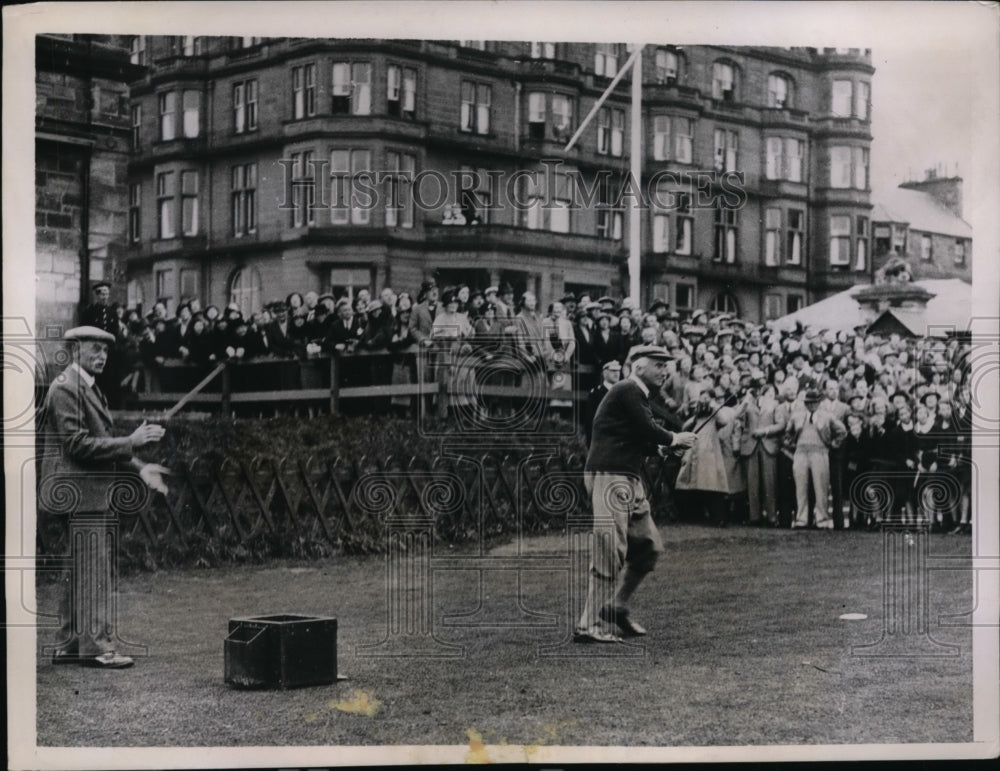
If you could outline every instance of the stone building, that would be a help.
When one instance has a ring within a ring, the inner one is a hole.
[[[879,269],[894,255],[908,260],[915,279],[934,279],[959,278],[967,282],[972,281],[972,227],[963,219],[962,182],[960,177],[939,177],[935,170],[927,170],[924,180],[907,182],[878,196],[873,213],[875,248],[875,268]]]
[[[103,35],[39,35],[36,39],[35,200],[36,332],[44,336],[46,328],[64,328],[78,324],[80,306],[90,303],[90,282],[103,279],[113,282],[113,299],[124,303],[125,268],[123,253],[127,207],[127,181],[129,150],[129,106],[128,83],[142,72],[129,62],[128,37]]]
[[[550,300],[570,291],[621,295],[627,285],[628,209],[637,186],[644,194],[641,303],[661,297],[683,313],[700,307],[734,310],[753,320],[776,317],[871,277],[869,162],[872,58],[867,50],[648,45],[643,51],[643,178],[629,185],[630,102],[628,73],[569,152],[565,145],[629,56],[625,45],[523,42],[148,37],[133,39],[133,59],[148,64],[148,74],[132,84],[133,156],[129,174],[128,254],[129,302],[146,306],[163,297],[172,311],[184,298],[199,297],[203,305],[236,302],[247,311],[294,290],[350,294],[361,287],[415,290],[424,277],[481,288],[504,281]],[[706,173],[742,172],[735,204],[718,178],[697,187]]]

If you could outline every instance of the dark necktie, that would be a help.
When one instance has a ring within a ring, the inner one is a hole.
[[[102,391],[98,385],[95,380],[95,382],[92,387],[99,399],[104,408],[108,410],[108,403],[106,398]]]

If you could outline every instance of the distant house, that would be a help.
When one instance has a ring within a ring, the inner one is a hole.
[[[915,279],[935,279],[958,278],[971,282],[972,228],[962,217],[962,179],[958,177],[939,177],[930,169],[923,181],[906,182],[896,188],[874,196],[873,223],[874,247],[874,269],[880,269],[894,254],[907,259],[912,267]]]

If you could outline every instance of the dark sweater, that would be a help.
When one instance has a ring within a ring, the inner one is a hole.
[[[631,474],[639,475],[644,457],[655,454],[658,445],[670,445],[673,441],[673,434],[655,423],[649,401],[638,384],[630,378],[615,384],[601,401],[594,417],[592,441],[586,464],[586,471]]]

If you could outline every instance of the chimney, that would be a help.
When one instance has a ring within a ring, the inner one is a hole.
[[[919,190],[928,193],[943,206],[959,217],[963,217],[962,189],[963,179],[958,176],[938,176],[938,169],[927,169],[925,173],[925,179],[921,181],[911,181],[902,183],[898,186],[905,189]]]

